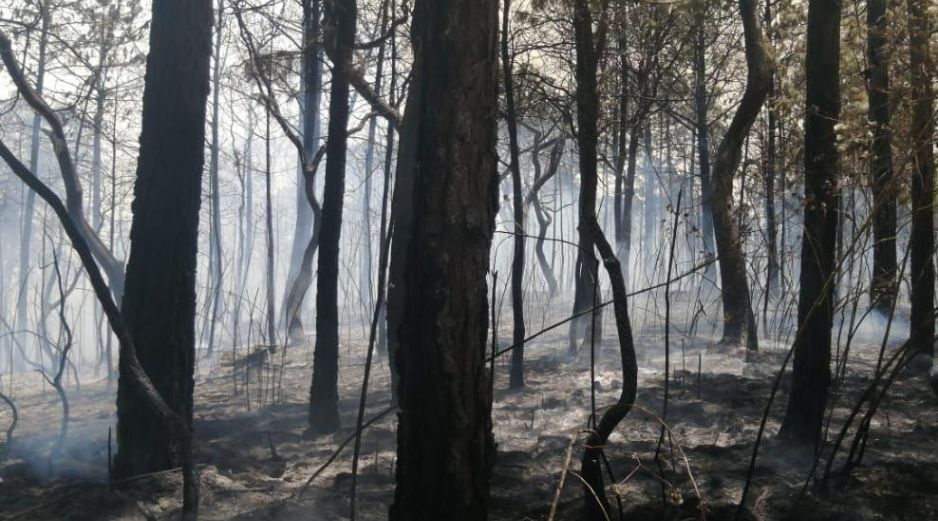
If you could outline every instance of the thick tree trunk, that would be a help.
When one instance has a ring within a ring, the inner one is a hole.
[[[344,196],[349,110],[350,75],[352,71],[352,53],[355,40],[357,17],[356,0],[330,0],[326,3],[325,38],[334,40],[333,62],[326,158],[316,302],[316,335],[309,409],[309,427],[311,432],[318,434],[335,432],[340,426],[338,410],[338,357],[339,345],[338,326],[339,322],[338,303],[339,251]]]
[[[934,136],[934,112],[933,71],[929,48],[932,29],[927,11],[929,0],[907,0],[910,30],[910,95],[913,105],[911,128],[914,151],[914,165],[911,182],[912,226],[910,259],[911,267],[911,337],[913,351],[931,356],[934,352],[935,320],[934,296],[935,292],[935,275],[934,256],[935,242],[934,213],[935,191]]]
[[[400,319],[390,333],[397,337],[395,359],[400,374],[397,479],[394,502],[390,510],[390,521],[483,520],[487,517],[490,478],[496,452],[491,430],[491,394],[485,359],[488,322],[486,278],[497,205],[497,0],[416,0],[413,10],[414,70],[399,152],[392,259],[400,280],[393,293],[399,300]]]
[[[798,318],[798,330],[795,337],[792,382],[788,405],[779,436],[801,446],[817,448],[820,441],[822,425],[830,384],[831,332],[833,317],[833,295],[835,252],[837,242],[838,186],[838,156],[834,126],[840,115],[840,79],[839,75],[841,3],[824,0],[809,0],[806,58],[805,171],[805,203]]]
[[[142,367],[173,412],[191,425],[193,392],[195,291],[198,229],[211,46],[212,9],[211,0],[188,1],[176,0],[154,3],[151,23],[137,175],[134,194],[131,242],[122,315],[126,321]],[[117,452],[114,468],[117,476],[124,477],[171,468],[179,465],[186,450],[162,415],[156,414],[141,391],[131,362],[121,355],[117,405]]]
[[[869,163],[873,201],[873,272],[871,284],[871,301],[873,308],[883,314],[889,313],[898,289],[896,277],[897,267],[896,242],[896,189],[892,165],[889,95],[889,62],[887,37],[886,0],[867,0],[867,50],[868,72],[867,89],[869,101],[868,117],[872,127],[872,138]]]
[[[746,89],[732,121],[718,148],[713,169],[713,210],[714,229],[721,274],[723,311],[723,343],[732,345],[739,344],[745,335],[747,349],[758,350],[755,322],[752,310],[739,224],[735,218],[732,203],[734,173],[740,164],[743,143],[769,92],[772,68],[768,58],[754,0],[739,0],[739,6],[744,28],[747,69],[747,80]]]

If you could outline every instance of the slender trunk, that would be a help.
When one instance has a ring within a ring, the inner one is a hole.
[[[293,247],[290,257],[290,266],[287,276],[287,288],[283,308],[289,339],[300,340],[304,335],[300,311],[307,291],[312,282],[313,258],[319,245],[320,206],[315,194],[315,178],[310,171],[311,163],[319,146],[320,132],[320,121],[319,108],[322,97],[322,47],[319,42],[321,7],[320,0],[303,0],[303,43],[301,73],[302,77],[302,93],[303,152],[297,171],[297,209],[296,226],[293,233]]]
[[[770,89],[772,68],[768,58],[754,0],[739,0],[739,6],[744,28],[747,69],[747,80],[746,89],[732,121],[718,148],[713,169],[713,210],[714,229],[721,274],[723,311],[723,344],[739,344],[745,334],[747,349],[758,350],[755,321],[752,310],[744,256],[741,243],[740,224],[734,217],[732,202],[734,173],[740,164],[742,148],[747,135],[758,115]]]
[[[379,353],[385,353],[388,357],[391,384],[390,391],[392,402],[395,400],[397,375],[392,351],[389,346],[388,331],[387,295],[388,291],[387,284],[385,283],[376,288],[382,303],[379,313],[377,347]],[[384,192],[383,197],[387,198],[393,195],[393,191],[389,191],[392,174],[395,143],[395,128],[389,123],[387,128],[384,163]],[[396,102],[397,68],[397,42],[396,35],[392,35],[390,39],[390,74],[388,92],[388,102],[390,106],[394,107]],[[381,235],[381,245],[385,242],[392,231],[393,223],[385,221],[384,209],[382,210]],[[390,0],[389,19],[395,19],[396,13],[396,0]],[[384,279],[389,280],[390,272]]]
[[[714,240],[713,205],[713,197],[711,179],[710,137],[709,120],[709,100],[707,91],[706,48],[704,33],[704,23],[697,25],[695,37],[695,52],[694,56],[695,66],[695,101],[697,152],[699,163],[699,169],[701,192],[700,220],[701,224],[700,231],[702,238],[705,258],[709,259],[717,252]],[[713,277],[715,273],[715,264],[710,264],[706,270],[707,277]]]
[[[888,314],[896,295],[898,287],[896,279],[897,266],[896,249],[896,191],[892,164],[889,95],[890,86],[886,7],[886,0],[867,0],[867,25],[868,29],[867,46],[868,73],[867,88],[869,102],[868,116],[872,129],[869,162],[873,200],[873,272],[871,284],[871,301],[874,309],[883,314]]]
[[[35,201],[35,193],[30,190],[25,190],[25,199],[23,210],[20,241],[19,264],[19,280],[17,298],[16,323],[15,331],[26,331],[28,327],[28,309],[27,304],[29,289],[31,255],[31,247]],[[43,4],[41,8],[41,27],[35,89],[37,95],[42,97],[43,91],[46,63],[50,17],[49,8]],[[31,172],[38,172],[39,162],[41,117],[38,112],[33,116],[29,168]],[[19,342],[23,347],[32,342],[29,335],[21,334]]]
[[[791,389],[786,412],[779,436],[801,446],[816,450],[820,447],[823,419],[830,386],[831,332],[833,320],[833,295],[835,252],[837,242],[838,186],[838,159],[835,126],[840,114],[840,41],[841,3],[822,0],[810,0],[808,10],[806,61],[806,102],[804,148],[805,174],[805,192],[804,227],[802,243],[798,327],[793,348],[794,354]]]
[[[540,267],[548,287],[549,296],[554,296],[558,290],[558,284],[553,272],[553,268],[544,251],[544,245],[552,219],[540,201],[538,193],[541,187],[557,173],[563,153],[565,143],[565,139],[561,137],[552,142],[547,170],[542,175],[539,153],[549,143],[542,146],[535,146],[532,152],[532,162],[535,174],[534,181],[526,198],[525,206],[533,206],[538,224],[538,231],[535,246],[535,253]]]
[[[935,188],[934,139],[935,129],[934,116],[933,67],[929,50],[932,29],[927,11],[929,0],[907,0],[910,30],[909,51],[911,98],[913,102],[911,129],[914,151],[914,166],[911,183],[912,225],[910,261],[911,265],[911,337],[913,350],[931,356],[934,352],[935,320],[934,296],[935,292],[935,268],[934,264],[935,232],[934,218]]]
[[[512,71],[512,60],[509,47],[509,23],[511,0],[504,0],[502,10],[501,45],[502,76],[506,102],[506,121],[509,139],[509,168],[511,173],[513,196],[513,213],[514,227],[511,290],[513,325],[513,343],[515,347],[512,353],[509,386],[512,390],[524,387],[523,367],[525,330],[523,300],[523,279],[525,263],[525,241],[524,208],[520,167],[516,109],[514,99],[514,91]]]
[[[614,312],[620,349],[620,355],[622,378],[622,389],[616,402],[603,413],[598,423],[593,424],[581,461],[581,473],[586,487],[585,494],[587,519],[591,521],[601,521],[610,519],[607,514],[610,510],[603,483],[601,460],[603,459],[602,449],[611,434],[631,409],[637,395],[638,368],[629,315],[625,283],[620,264],[614,252],[594,219],[591,226],[596,246],[601,255],[612,286]]]
[[[211,309],[207,355],[212,356],[215,342],[215,333],[219,304],[221,299],[222,267],[223,262],[221,228],[219,182],[219,103],[221,72],[221,48],[223,29],[223,22],[224,0],[218,0],[215,29],[215,40],[213,50],[214,61],[212,76],[212,112],[210,161],[209,170],[211,190],[211,238],[210,267]]]
[[[338,326],[339,320],[338,303],[339,253],[345,179],[350,82],[357,18],[356,0],[329,0],[326,4],[325,37],[334,40],[333,62],[325,172],[316,301],[316,335],[308,420],[310,432],[318,434],[335,432],[340,426],[338,410],[338,355],[339,345]]]
[[[627,56],[628,48],[625,28],[622,27],[618,41],[619,63],[619,90],[617,102],[617,108],[618,114],[616,140],[614,200],[613,213],[615,240],[620,261],[627,266],[629,261],[622,254],[626,239],[624,204],[625,166],[627,161],[627,143],[629,106],[628,105],[628,81]]]
[[[775,70],[771,74],[767,104],[767,134],[764,167],[764,181],[765,197],[767,264],[765,301],[767,306],[769,297],[779,289],[779,270],[776,207],[776,178],[778,170],[778,149],[777,142],[778,114]],[[773,19],[771,8],[771,1],[765,6],[765,28],[770,33],[768,42],[772,43],[771,30]]]
[[[312,262],[319,244],[319,229],[321,222],[321,209],[315,195],[315,167],[312,162],[320,142],[320,106],[322,86],[322,48],[319,42],[321,7],[320,0],[303,0],[303,24],[304,28],[302,66],[303,111],[302,115],[303,133],[303,151],[299,168],[301,176],[297,198],[298,214],[287,284],[287,290],[284,305],[285,321],[290,339],[299,339],[304,335],[300,313],[303,301],[312,280]],[[313,224],[311,233],[300,221],[307,212],[311,212]],[[301,256],[299,260],[295,258],[298,249]]]
[[[573,21],[576,45],[576,79],[577,135],[580,181],[578,209],[578,243],[573,314],[578,314],[593,307],[598,286],[595,280],[598,274],[598,260],[594,251],[591,231],[587,227],[595,217],[597,182],[597,159],[599,100],[597,78],[598,48],[593,31],[590,3],[584,0],[577,0],[574,6]],[[589,342],[599,309],[572,321],[570,326],[568,354],[575,355],[581,342]]]
[[[265,113],[265,201],[266,257],[266,297],[267,319],[267,341],[268,349],[272,351],[276,343],[276,321],[274,309],[274,294],[275,250],[273,225],[272,184],[271,146],[270,123],[271,116],[269,109]]]
[[[373,114],[368,123],[368,133],[365,157],[365,177],[362,197],[363,235],[363,246],[360,256],[360,272],[359,287],[360,299],[366,310],[373,310],[375,301],[374,290],[372,231],[371,203],[374,168],[374,162],[378,116]],[[377,96],[382,96],[382,91],[384,76],[385,46],[383,42],[379,47],[376,66],[374,91]],[[382,35],[386,32],[388,23],[388,1],[382,5],[381,19],[378,34]]]

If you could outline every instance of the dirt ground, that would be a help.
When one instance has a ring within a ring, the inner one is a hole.
[[[702,500],[707,519],[733,519],[761,418],[776,373],[785,355],[784,342],[762,341],[761,352],[746,363],[744,352],[717,349],[705,331],[690,343],[677,327],[672,331],[670,396],[667,422],[673,434],[655,461],[664,393],[664,350],[661,325],[636,326],[640,370],[638,404],[613,435],[605,451],[617,484],[606,489],[613,503],[609,519],[618,519],[617,493],[626,519],[700,519]],[[340,381],[342,432],[314,439],[304,438],[311,355],[310,345],[291,346],[263,370],[255,367],[247,375],[240,364],[234,378],[231,354],[201,361],[196,389],[195,448],[202,479],[201,520],[252,520],[347,519],[351,478],[351,444],[301,493],[305,482],[353,432],[363,367],[360,340],[343,345]],[[113,484],[107,484],[108,430],[114,423],[114,393],[101,381],[83,380],[80,391],[71,385],[72,418],[64,454],[50,464],[49,453],[62,413],[55,394],[37,375],[24,375],[12,383],[20,417],[12,448],[0,453],[0,520],[132,520],[175,519],[180,508],[181,480],[178,472],[168,472]],[[774,439],[786,404],[785,379],[771,411],[747,506],[740,519],[869,520],[938,520],[938,402],[922,376],[905,374],[896,382],[872,423],[869,445],[862,465],[845,479],[832,478],[826,491],[812,486],[800,497],[811,462],[794,456]],[[590,407],[588,352],[568,359],[565,326],[527,345],[526,388],[518,393],[507,391],[507,359],[497,362],[493,422],[499,451],[492,484],[491,518],[498,520],[546,520],[561,474],[568,445],[574,439],[572,458],[555,519],[580,519],[583,489],[576,476]],[[396,434],[394,415],[389,413],[363,433],[357,506],[358,520],[385,519],[392,499]],[[828,438],[835,438],[845,417],[869,382],[879,350],[878,340],[855,338],[847,377],[835,392],[836,404]],[[610,322],[597,356],[596,401],[599,408],[614,403],[621,385],[617,345]],[[380,358],[374,369],[366,419],[388,408],[388,367]],[[12,418],[4,407],[0,419],[3,430]],[[506,328],[500,338],[511,338]]]

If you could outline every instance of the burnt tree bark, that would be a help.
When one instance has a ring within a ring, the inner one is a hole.
[[[709,103],[706,80],[707,76],[706,67],[706,41],[704,35],[703,25],[701,22],[695,32],[694,61],[696,134],[701,193],[700,231],[704,248],[704,254],[708,259],[715,254],[712,189],[711,171],[709,114]],[[714,264],[710,264],[706,270],[708,276],[715,276]]]
[[[779,251],[778,244],[776,208],[776,178],[779,171],[778,164],[778,123],[779,117],[777,104],[776,75],[773,70],[770,76],[769,85],[766,130],[766,145],[764,167],[764,181],[765,197],[767,262],[765,300],[764,314],[767,310],[768,300],[780,287]],[[764,14],[765,26],[769,34],[769,43],[772,44],[772,29],[773,17],[771,9],[771,2],[766,2]]]
[[[330,0],[325,3],[324,37],[334,45],[328,131],[326,150],[325,178],[319,252],[316,304],[316,336],[309,408],[309,427],[311,432],[318,434],[335,432],[340,426],[338,410],[338,351],[339,347],[338,324],[338,309],[339,246],[341,231],[345,178],[349,108],[350,78],[357,19],[357,0]]]
[[[398,393],[399,405],[397,484],[389,518],[393,521],[445,520],[486,520],[495,450],[491,429],[491,394],[485,362],[487,323],[486,275],[497,206],[497,0],[416,0],[413,10],[412,39],[414,50],[413,75],[401,137],[395,198],[392,263],[399,277],[391,295],[397,300],[398,321],[390,320],[399,375]]]
[[[597,76],[598,60],[604,37],[604,18],[599,31],[594,34],[590,1],[578,0],[573,4],[573,21],[576,57],[576,90],[578,159],[580,178],[580,187],[578,207],[578,249],[577,253],[574,304],[572,314],[577,315],[591,308],[596,299],[598,269],[599,263],[594,251],[592,233],[588,228],[595,216],[598,177],[597,170],[598,122],[600,108]],[[591,313],[585,314],[573,320],[570,325],[568,354],[572,356],[578,351],[580,342],[588,342],[599,313],[598,309]]]
[[[513,343],[515,347],[512,352],[509,382],[509,388],[516,389],[524,387],[524,373],[523,368],[525,328],[523,302],[523,280],[525,264],[525,247],[524,200],[519,160],[518,134],[512,70],[512,58],[509,51],[509,24],[511,0],[504,0],[502,10],[501,39],[500,43],[502,67],[502,77],[504,88],[506,108],[506,123],[509,140],[509,166],[511,174],[513,195],[512,199],[514,224],[513,253],[511,272],[511,290],[513,329]]]
[[[758,350],[755,320],[752,310],[739,224],[735,218],[732,206],[734,172],[739,166],[743,143],[760,111],[768,94],[771,82],[772,67],[769,61],[754,0],[739,0],[740,15],[743,21],[747,70],[746,88],[739,106],[718,148],[713,167],[713,182],[712,207],[716,244],[719,257],[724,318],[722,343],[739,344],[745,335],[747,349]]]
[[[614,430],[630,411],[637,395],[637,361],[628,311],[626,288],[620,263],[600,228],[595,216],[589,226],[596,247],[603,259],[603,263],[609,276],[612,288],[614,312],[620,349],[620,357],[623,382],[618,400],[603,413],[598,423],[594,425],[588,438],[581,462],[581,473],[585,482],[589,486],[585,492],[587,518],[591,521],[601,521],[608,518],[609,506],[604,490],[601,461],[603,447]]]
[[[806,57],[805,169],[805,201],[797,332],[795,337],[792,382],[788,405],[779,436],[796,445],[813,448],[818,447],[830,384],[831,332],[833,318],[833,294],[835,251],[837,242],[838,184],[838,156],[834,126],[840,115],[840,37],[841,3],[827,0],[809,0]]]
[[[892,163],[889,96],[890,83],[889,76],[889,60],[886,33],[887,29],[886,0],[867,0],[867,59],[869,66],[867,71],[868,117],[872,125],[872,141],[870,145],[869,168],[871,179],[873,202],[873,271],[871,285],[871,302],[874,309],[885,315],[889,313],[898,289],[896,278],[897,266],[896,243],[896,191]]]
[[[934,94],[932,86],[932,64],[929,51],[931,29],[926,10],[929,2],[925,0],[907,0],[910,30],[909,46],[910,56],[910,86],[913,109],[911,128],[914,151],[914,162],[911,183],[912,227],[910,260],[911,266],[911,330],[912,348],[917,352],[931,356],[934,352],[935,314],[934,304],[935,284],[934,250],[935,246],[934,213],[935,190],[934,139]]]
[[[199,215],[211,46],[212,12],[211,0],[187,1],[175,0],[153,3],[138,164],[134,194],[130,252],[126,275],[122,314],[126,322],[142,368],[170,409],[191,427],[193,390],[195,293]],[[125,357],[125,342],[121,341],[117,406],[117,452],[114,469],[117,476],[123,477],[172,468],[180,464],[186,450],[164,416],[151,409],[150,400],[139,385],[133,362]]]

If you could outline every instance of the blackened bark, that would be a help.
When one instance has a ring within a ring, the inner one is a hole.
[[[130,331],[140,364],[167,405],[191,426],[193,386],[195,294],[199,216],[211,47],[212,0],[154,2],[149,42],[138,165],[134,194],[131,242],[122,313]],[[149,405],[137,382],[132,362],[121,352],[117,404],[117,452],[114,469],[117,476],[125,477],[179,466],[185,451],[172,429]]]
[[[497,0],[416,0],[413,13],[414,71],[402,130],[395,197],[392,262],[401,282],[393,288],[400,316],[390,334],[397,337],[395,361],[399,372],[399,406],[397,484],[389,518],[393,521],[440,520],[486,520],[490,481],[495,452],[491,429],[491,395],[485,360],[488,323],[486,277],[497,205]]]
[[[873,308],[883,314],[888,314],[898,290],[896,277],[897,267],[896,242],[896,191],[892,164],[889,95],[890,84],[889,75],[889,60],[886,33],[887,29],[886,0],[867,0],[867,60],[869,65],[867,78],[868,106],[868,118],[872,126],[872,141],[870,147],[869,164],[873,201],[873,271],[871,285],[871,301]]]
[[[535,243],[535,254],[548,287],[549,296],[555,295],[558,290],[558,284],[551,265],[544,251],[544,245],[549,227],[552,222],[552,219],[541,203],[538,195],[541,187],[557,173],[564,149],[565,143],[564,137],[553,140],[546,172],[542,172],[539,155],[542,148],[548,146],[551,142],[536,146],[532,151],[532,164],[534,168],[534,181],[526,197],[525,206],[533,206],[538,225],[538,231]]]
[[[798,318],[798,330],[795,337],[792,381],[788,405],[779,436],[797,445],[815,448],[820,440],[822,423],[830,386],[831,331],[833,318],[833,291],[835,252],[837,242],[838,184],[838,156],[834,126],[840,115],[840,80],[839,75],[841,3],[824,0],[809,0],[806,59],[805,167],[805,202]]]
[[[772,67],[769,61],[754,0],[739,0],[740,14],[743,20],[747,71],[747,82],[745,92],[732,121],[718,148],[713,169],[713,213],[714,229],[721,274],[723,310],[724,315],[722,343],[739,344],[745,334],[747,349],[758,350],[755,322],[752,310],[739,226],[732,208],[732,201],[734,173],[740,162],[743,143],[760,111],[769,91]]]
[[[622,27],[618,41],[619,63],[619,92],[617,98],[617,110],[618,114],[615,143],[615,175],[613,212],[615,240],[620,260],[627,263],[627,259],[621,255],[626,239],[624,204],[625,167],[627,160],[627,142],[629,109],[628,102],[628,66],[627,59],[628,45],[625,28]]]
[[[577,253],[574,304],[572,314],[577,315],[593,306],[598,285],[595,279],[598,274],[598,260],[594,251],[591,232],[588,228],[595,216],[597,181],[597,149],[598,139],[599,97],[597,80],[598,52],[597,38],[593,33],[593,20],[589,1],[577,0],[574,5],[573,19],[576,53],[576,78],[577,136],[580,183],[578,210],[578,249]],[[568,354],[573,355],[578,351],[580,342],[588,342],[592,335],[592,328],[599,313],[598,309],[592,313],[583,315],[572,321],[570,326]]]
[[[627,157],[626,176],[624,181],[622,219],[621,230],[623,234],[623,243],[619,248],[619,255],[625,265],[624,276],[628,278],[629,258],[630,258],[632,231],[632,213],[635,191],[635,182],[637,166],[637,157],[639,145],[639,136],[638,127],[633,125],[630,130],[627,153]]]
[[[339,249],[344,194],[349,107],[350,76],[352,69],[352,54],[355,38],[357,15],[356,0],[330,0],[325,3],[326,15],[324,26],[326,39],[334,42],[333,62],[325,172],[316,301],[316,336],[309,410],[309,427],[311,432],[319,434],[335,432],[340,426],[338,410],[338,354],[339,344],[338,327],[339,321],[338,306]]]
[[[612,288],[614,312],[620,349],[620,357],[623,382],[619,397],[616,402],[604,412],[588,438],[581,462],[581,473],[585,482],[590,486],[585,492],[587,519],[594,521],[601,521],[608,518],[603,514],[610,511],[605,494],[603,482],[601,460],[603,447],[611,434],[632,408],[637,394],[637,361],[628,311],[626,288],[620,264],[615,254],[594,218],[590,227],[595,245],[603,259],[603,263],[608,274]]]
[[[765,196],[767,265],[765,303],[767,308],[769,297],[777,291],[780,285],[780,279],[776,209],[776,179],[778,172],[778,151],[777,134],[779,117],[777,104],[776,75],[773,69],[770,79],[767,113],[766,145],[764,167],[764,182]],[[769,41],[772,44],[772,31],[771,27],[773,20],[771,8],[772,2],[767,2],[765,8],[765,29],[770,32]]]
[[[517,123],[517,115],[515,106],[512,70],[512,60],[509,50],[509,30],[510,0],[504,0],[502,11],[501,45],[502,77],[506,102],[506,121],[509,139],[509,165],[512,180],[514,229],[511,286],[513,329],[513,346],[509,383],[510,389],[518,389],[524,387],[524,374],[523,370],[525,330],[523,300],[523,279],[525,263],[525,249],[524,202],[519,161],[519,153]]]
[[[914,150],[914,167],[911,181],[912,227],[910,260],[911,266],[911,330],[912,348],[917,352],[929,355],[934,353],[935,313],[934,305],[935,281],[934,253],[935,243],[934,216],[935,189],[934,140],[934,95],[932,86],[933,72],[929,48],[930,35],[934,32],[928,20],[927,8],[930,2],[926,0],[907,0],[910,31],[910,92],[913,105],[911,128]]]
[[[705,257],[710,258],[715,254],[712,193],[711,174],[709,111],[706,80],[706,47],[702,23],[697,28],[695,36],[695,103],[697,147],[701,192],[701,224],[700,231],[702,235]],[[714,275],[714,264],[710,264],[707,270],[707,275]]]

